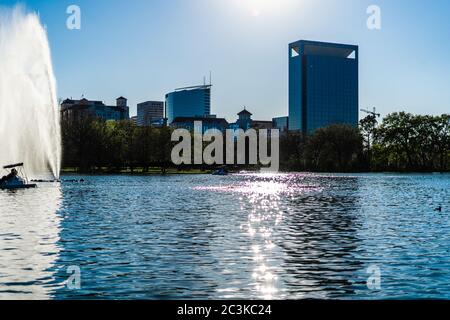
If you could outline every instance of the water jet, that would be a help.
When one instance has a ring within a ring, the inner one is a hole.
[[[28,13],[20,6],[13,9],[0,9],[0,165],[22,162],[26,164],[30,177],[48,177],[59,178],[61,158],[61,141],[59,109],[56,96],[56,81],[54,75],[49,44],[46,31],[36,13]]]

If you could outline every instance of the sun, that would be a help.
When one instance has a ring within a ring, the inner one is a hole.
[[[261,16],[262,14],[266,14],[270,12],[270,10],[277,6],[277,4],[278,0],[244,0],[243,3],[247,3],[250,12],[252,16],[257,17]]]
[[[298,7],[304,8],[308,0],[218,0],[213,2],[222,10],[233,16],[235,18],[241,18],[251,20],[281,19],[291,13]]]
[[[261,11],[258,9],[254,9],[251,11],[251,15],[254,17],[257,17],[261,15]]]
[[[240,8],[239,10],[243,10],[247,14],[253,17],[258,17],[268,15],[273,13],[282,11],[287,10],[288,5],[294,0],[235,0],[234,2],[236,6]]]

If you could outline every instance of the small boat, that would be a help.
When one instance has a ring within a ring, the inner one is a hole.
[[[228,175],[228,171],[224,168],[221,168],[217,170],[212,173],[212,175],[219,176],[226,176]]]
[[[9,165],[3,167],[4,170],[11,170],[8,175],[4,176],[0,179],[0,190],[10,190],[37,188],[36,184],[29,183],[23,168],[25,164],[21,163]]]

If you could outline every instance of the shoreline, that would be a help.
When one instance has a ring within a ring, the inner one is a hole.
[[[61,176],[69,176],[73,175],[82,176],[115,176],[119,175],[128,176],[162,176],[185,175],[211,175],[215,169],[207,170],[194,169],[192,170],[183,170],[171,169],[163,173],[159,170],[151,170],[148,172],[143,172],[136,169],[133,173],[129,170],[115,171],[104,171],[82,172],[72,170],[62,169],[60,175]],[[301,171],[279,171],[278,174],[306,174],[329,175],[386,175],[392,174],[399,175],[450,175],[450,172],[398,172],[394,171],[376,172],[323,172]],[[240,171],[230,171],[229,175],[244,173],[252,173],[256,174],[261,172],[257,170],[246,170],[244,169]]]

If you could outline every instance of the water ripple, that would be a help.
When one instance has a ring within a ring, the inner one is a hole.
[[[450,298],[450,236],[449,232],[450,180],[448,175],[381,175],[244,174],[225,177],[205,176],[133,177],[84,177],[85,183],[63,182],[61,186],[47,185],[35,190],[12,193],[0,192],[0,298],[113,299],[285,299],[322,298],[345,299]],[[78,266],[81,271],[81,290],[71,290],[66,287],[69,266]],[[367,288],[367,268],[377,266],[381,271],[381,289],[372,291]],[[442,214],[433,210],[442,205]]]

